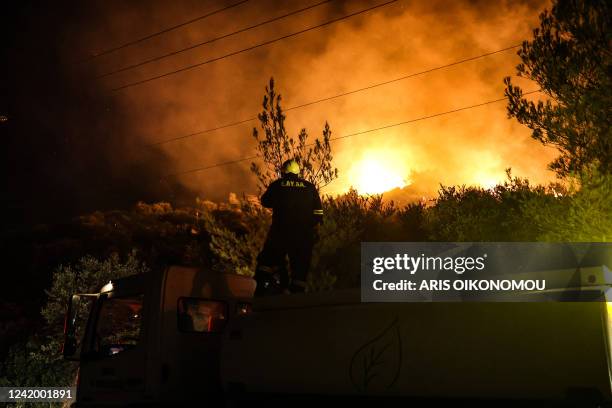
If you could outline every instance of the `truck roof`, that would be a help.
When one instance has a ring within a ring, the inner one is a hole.
[[[314,292],[303,294],[292,294],[272,296],[258,297],[254,299],[253,304],[254,310],[259,311],[281,309],[293,309],[310,308],[328,306],[353,305],[361,303],[361,293],[359,288],[354,288],[350,289],[342,289],[330,291]]]

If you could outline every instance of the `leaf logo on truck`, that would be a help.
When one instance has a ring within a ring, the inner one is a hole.
[[[349,371],[350,378],[352,383],[358,390],[362,392],[375,390],[380,391],[391,388],[399,378],[402,359],[402,347],[399,323],[399,319],[397,316],[390,324],[375,337],[359,348],[354,354],[351,360]]]

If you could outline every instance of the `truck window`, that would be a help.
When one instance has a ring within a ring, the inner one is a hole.
[[[95,348],[101,355],[114,355],[137,346],[140,342],[140,338],[142,322],[143,300],[143,295],[121,298],[113,297],[104,300],[101,307],[96,329]]]
[[[218,332],[222,331],[227,320],[227,305],[223,302],[204,299],[182,297],[178,299],[178,329],[183,332],[194,332],[205,333]]]
[[[65,358],[70,359],[80,356],[82,347],[82,341],[86,332],[88,320],[93,306],[98,297],[92,294],[76,294],[71,297],[69,306],[65,317],[64,334],[64,342],[62,352]]]

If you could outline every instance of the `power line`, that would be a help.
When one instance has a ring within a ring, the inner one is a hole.
[[[263,26],[303,12],[317,7],[335,0],[325,0],[320,2],[273,18],[238,30],[230,33],[226,34],[201,42],[189,46],[181,49],[177,50],[127,66],[105,73],[96,77],[96,79],[107,77],[122,72],[146,65],[153,62],[159,61],[166,58],[213,43],[220,40],[225,39],[238,34],[246,32],[253,29],[258,28]]]
[[[330,138],[330,142],[387,129],[412,123],[425,120],[450,114],[504,101],[507,99],[505,97],[500,99],[491,100],[477,104],[463,107],[430,115],[420,117],[375,128],[349,134],[340,136],[334,138]],[[257,154],[255,155],[238,159],[214,164],[168,175],[163,178],[174,177],[207,170],[214,168],[238,163],[262,157]],[[524,92],[523,95],[527,95],[539,92],[542,90],[536,90],[528,92]],[[310,143],[305,146],[311,146],[315,143]]]
[[[145,145],[148,146],[153,146],[160,145],[180,140],[215,131],[235,126],[253,121],[258,118],[254,117],[252,118],[244,119],[236,122],[228,123],[230,124],[221,125],[217,127],[191,133],[169,139],[163,140]]]
[[[522,45],[516,44],[505,48],[460,60],[447,64],[421,71],[405,75],[400,77],[353,90],[290,107],[284,110],[288,111],[305,107],[319,103],[335,99],[389,84],[450,67],[475,60],[513,49],[520,47]],[[148,144],[147,146],[153,146],[160,145],[200,135],[254,121],[258,117],[252,117],[223,125],[171,138]]]
[[[356,12],[346,15],[342,17],[330,20],[324,23],[320,24],[289,34],[249,47],[218,57],[214,58],[195,64],[162,74],[137,81],[128,83],[112,89],[112,91],[117,91],[156,80],[192,69],[233,56],[274,43],[286,39],[329,25],[373,10],[396,2],[399,0],[391,0],[384,3]]]
[[[92,60],[101,56],[106,55],[150,39],[177,29],[214,15],[248,2],[250,0],[241,0],[237,2],[213,11],[178,24],[173,26],[168,27],[162,30],[145,36],[99,52],[78,62],[84,62]]]

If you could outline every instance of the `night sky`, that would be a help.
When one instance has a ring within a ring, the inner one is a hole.
[[[205,19],[97,58],[93,55],[237,2],[203,1],[108,1],[80,2],[14,2],[3,7],[2,20],[0,126],[5,166],[2,198],[8,226],[57,221],[99,209],[128,208],[138,201],[194,202],[195,197],[224,200],[230,192],[254,194],[257,190],[247,162],[177,177],[164,176],[253,154],[251,131],[256,121],[155,146],[149,144],[256,116],[268,79],[273,75],[287,108],[514,45],[530,37],[540,11],[549,4],[541,1],[522,2],[510,1],[411,2],[402,0],[328,26],[164,78],[116,91],[117,87],[205,61],[380,4],[386,1],[333,1],[267,25],[130,70],[100,78],[105,73],[201,42],[319,2],[302,0],[294,2],[252,0]],[[440,183],[489,185],[504,178],[504,169],[512,166],[514,173],[541,183],[553,179],[545,167],[554,154],[531,139],[528,130],[506,117],[504,102],[334,143],[335,161],[341,176],[325,193],[341,193],[353,184],[367,193],[380,191],[365,174],[376,174],[383,190],[400,186],[407,195],[433,194]],[[442,70],[288,112],[288,131],[293,134],[303,127],[318,137],[327,119],[336,137],[503,97],[503,76],[515,74],[516,49]],[[526,91],[537,86],[524,83]]]

